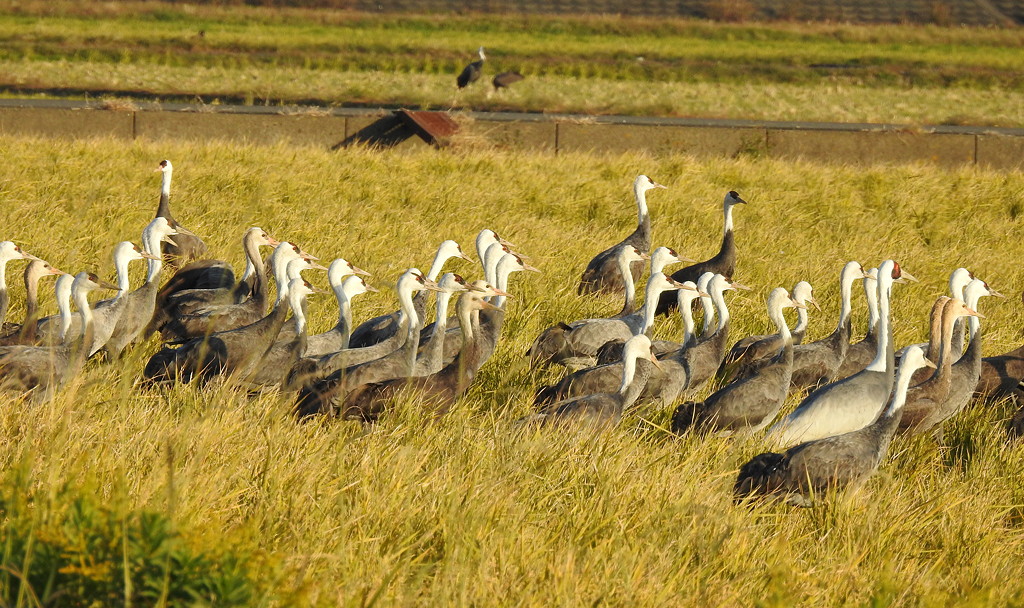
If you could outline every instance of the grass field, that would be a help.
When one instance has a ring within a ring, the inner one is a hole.
[[[667,412],[639,405],[617,429],[597,435],[567,431],[514,432],[510,422],[528,412],[533,389],[558,373],[530,370],[521,355],[537,332],[554,322],[616,312],[618,301],[576,297],[575,282],[589,257],[632,230],[636,217],[629,184],[641,172],[668,186],[649,195],[656,241],[697,259],[715,253],[721,235],[721,196],[733,187],[751,203],[736,210],[739,262],[736,278],[755,289],[729,297],[736,337],[768,329],[763,300],[772,287],[810,280],[825,311],[812,314],[810,340],[828,334],[838,312],[837,273],[850,258],[871,266],[893,256],[922,283],[896,287],[893,310],[898,345],[925,338],[925,316],[953,268],[965,264],[1010,298],[982,300],[985,353],[1004,352],[1022,341],[1020,221],[1024,176],[971,169],[952,171],[917,165],[866,169],[749,159],[699,160],[690,157],[549,155],[424,150],[404,156],[352,148],[340,154],[307,149],[166,143],[80,142],[2,138],[7,160],[0,167],[0,234],[68,271],[96,268],[109,277],[113,243],[136,238],[155,208],[159,178],[151,170],[164,157],[176,164],[172,203],[179,220],[206,239],[214,254],[241,266],[239,238],[250,224],[296,242],[326,261],[340,255],[371,271],[382,292],[355,302],[357,321],[397,306],[389,286],[405,267],[428,265],[436,243],[453,237],[469,248],[477,231],[489,226],[516,244],[544,274],[513,275],[509,318],[497,351],[468,395],[444,419],[429,423],[411,398],[374,428],[335,420],[296,425],[289,395],[246,396],[229,386],[144,393],[134,387],[153,342],[113,365],[96,363],[51,403],[5,402],[0,409],[0,595],[8,605],[186,605],[216,596],[216,605],[701,605],[718,606],[921,605],[1019,605],[1024,598],[1024,448],[1005,437],[1008,405],[976,406],[946,425],[946,444],[898,438],[878,475],[856,494],[830,497],[815,509],[732,506],[731,488],[738,466],[764,448],[757,439],[731,441],[669,436]],[[332,325],[337,312],[329,296],[310,301],[314,330]],[[658,335],[679,336],[678,319],[661,321]],[[854,297],[855,328],[865,323],[863,295]],[[476,279],[481,271],[460,261],[451,269]],[[10,264],[8,283],[16,286],[21,263]],[[22,311],[20,290],[14,288],[13,318]],[[52,311],[51,286],[45,285],[43,307]]]
[[[50,2],[25,2],[0,10],[0,90],[8,95],[115,96],[152,99],[263,104],[377,105],[586,113],[919,123],[963,123],[1008,126],[1024,125],[1024,54],[1016,30],[919,26],[862,26],[788,23],[736,25],[695,21],[605,17],[383,16],[339,11],[209,7],[151,2],[79,3],[57,0]],[[500,95],[489,95],[486,82],[457,95],[453,79],[481,45],[488,49],[487,74],[516,69],[528,79]]]

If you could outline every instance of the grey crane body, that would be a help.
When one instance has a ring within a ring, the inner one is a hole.
[[[355,387],[345,398],[341,405],[342,417],[370,422],[375,421],[383,413],[388,402],[403,388],[414,390],[422,401],[430,403],[434,415],[441,415],[447,412],[456,399],[468,389],[483,362],[482,351],[481,329],[479,320],[474,320],[472,313],[475,309],[497,308],[486,302],[476,293],[466,292],[461,297],[457,306],[460,329],[464,335],[460,352],[453,360],[442,368],[410,377],[390,379],[382,382],[368,383]],[[439,363],[440,352],[436,350],[441,342],[440,338],[434,344],[433,359]],[[415,370],[424,373],[426,368]]]
[[[769,364],[763,367],[754,375],[728,384],[702,402],[687,402],[680,405],[674,413],[672,421],[672,432],[682,433],[692,428],[720,434],[751,434],[761,430],[773,420],[781,408],[788,393],[794,362],[794,351],[791,335],[782,312],[784,307],[799,306],[782,287],[774,289],[768,299],[769,316],[776,325],[783,340],[783,346]]]
[[[156,309],[152,320],[145,331],[146,336],[154,332],[163,332],[164,327],[180,317],[192,314],[204,308],[240,304],[253,294],[257,273],[266,271],[260,251],[261,246],[276,246],[280,243],[258,227],[251,227],[245,233],[242,240],[243,250],[246,260],[246,270],[241,280],[236,283],[235,274],[229,263],[221,260],[207,259],[194,261],[178,269],[159,291],[156,298]]]
[[[375,288],[368,286],[363,279],[355,275],[347,276],[339,284],[338,279],[339,272],[333,272],[339,263],[348,263],[340,259],[332,262],[328,272],[329,278],[336,297],[339,309],[339,319],[335,326],[326,332],[313,335],[308,337],[304,357],[317,357],[340,351],[349,347],[349,340],[352,327],[351,299],[357,295],[368,292],[377,292]]]
[[[276,340],[263,354],[256,366],[243,378],[246,384],[255,387],[279,387],[286,379],[289,370],[306,351],[308,341],[306,319],[306,296],[318,290],[300,278],[295,278],[290,281],[288,289],[288,299],[296,327],[292,335],[284,337],[279,333]]]
[[[292,370],[293,382],[301,382],[294,413],[301,418],[317,414],[337,414],[339,405],[351,389],[359,385],[382,381],[411,374],[414,369],[419,340],[419,334],[423,325],[422,316],[416,313],[413,302],[414,292],[429,289],[435,291],[440,289],[434,281],[424,276],[414,267],[404,272],[396,284],[402,311],[402,322],[408,329],[402,332],[406,334],[401,347],[379,358],[340,368],[330,373],[317,369],[315,375],[297,376],[296,370]]]
[[[245,377],[253,373],[265,354],[276,342],[281,329],[287,320],[287,313],[290,307],[289,300],[284,299],[266,316],[248,325],[191,339],[176,347],[165,347],[151,357],[144,370],[144,377],[148,383],[176,382],[188,383],[197,378],[205,382],[220,376],[231,377]]]
[[[0,388],[18,391],[41,391],[36,394],[49,394],[53,389],[77,373],[84,365],[89,355],[88,347],[93,341],[93,310],[90,306],[87,297],[89,292],[98,289],[117,289],[88,273],[83,272],[74,277],[73,298],[79,309],[80,325],[83,329],[81,337],[66,344],[51,346],[20,345],[0,347]]]
[[[734,495],[737,501],[760,496],[776,496],[798,506],[810,506],[814,497],[819,496],[831,489],[840,489],[860,484],[874,473],[885,456],[902,415],[902,409],[912,374],[919,366],[928,364],[921,349],[915,346],[904,355],[892,400],[878,418],[861,429],[798,444],[781,454],[771,452],[759,454],[741,467],[734,488]]]
[[[641,334],[631,338],[627,344],[618,391],[584,395],[550,404],[539,413],[521,419],[518,424],[583,424],[595,427],[606,427],[618,424],[625,409],[633,404],[639,397],[650,375],[653,364],[656,360],[650,352],[650,339]]]
[[[634,181],[633,189],[638,209],[638,224],[634,231],[620,242],[597,254],[588,264],[581,278],[577,291],[579,295],[590,293],[621,293],[627,285],[616,261],[624,248],[633,247],[643,253],[649,252],[651,245],[651,222],[646,200],[646,191],[655,188],[665,188],[645,175],[640,175]],[[634,282],[640,279],[643,269],[643,261],[633,260],[628,267]]]

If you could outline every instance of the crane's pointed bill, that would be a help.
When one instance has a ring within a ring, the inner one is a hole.
[[[919,280],[908,272],[900,268],[900,277],[894,281],[900,283],[915,282],[919,282]]]
[[[500,311],[504,309],[496,305],[486,301],[480,299],[478,305],[481,310],[489,310]]]
[[[464,252],[460,250],[458,253],[457,257],[459,257],[464,260],[471,263],[474,263],[474,260],[471,258]]]
[[[320,264],[312,261],[313,260],[307,260],[311,262],[310,263],[308,267],[312,269],[321,270],[327,271],[328,269]]]
[[[158,260],[162,260],[162,257],[146,252],[140,252],[141,257],[145,259]]]
[[[743,284],[733,281],[732,280],[729,284],[733,289],[746,290],[751,292],[752,288]]]
[[[353,273],[357,275],[371,276],[373,275],[369,272],[353,265],[350,265],[350,268]]]

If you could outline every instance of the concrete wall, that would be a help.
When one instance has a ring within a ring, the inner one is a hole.
[[[907,128],[895,125],[672,119],[644,117],[593,117],[471,112],[456,116],[463,129],[453,142],[457,145],[564,152],[622,153],[628,151],[726,157],[743,155],[849,164],[873,164],[923,162],[949,167],[973,165],[1002,170],[1024,169],[1024,129],[955,127]],[[426,145],[385,110],[332,109],[328,111],[236,106],[184,106],[109,108],[71,101],[0,100],[0,134],[79,138],[108,137],[123,140],[224,140],[265,145],[278,144],[332,148],[376,141],[395,150],[413,150]]]

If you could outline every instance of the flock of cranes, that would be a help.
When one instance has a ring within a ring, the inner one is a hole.
[[[890,311],[894,285],[917,280],[892,259],[868,270],[853,260],[840,270],[840,312],[835,331],[817,342],[805,342],[809,306],[819,308],[808,282],[771,290],[766,311],[776,333],[760,336],[731,337],[727,292],[750,289],[733,280],[737,258],[732,211],[745,201],[733,190],[723,197],[723,238],[717,255],[697,263],[664,246],[653,249],[647,193],[665,187],[641,174],[633,185],[639,220],[634,233],[595,256],[583,272],[577,293],[620,293],[625,300],[617,316],[558,323],[538,334],[527,353],[533,366],[561,365],[571,369],[560,381],[535,391],[535,413],[517,421],[517,426],[610,426],[638,401],[672,408],[671,431],[719,436],[758,435],[784,451],[759,453],[742,466],[734,489],[738,500],[765,495],[804,505],[826,489],[860,483],[878,468],[895,433],[937,433],[974,398],[1018,396],[1024,372],[1024,348],[996,357],[981,357],[980,297],[1001,295],[964,268],[953,271],[949,291],[932,306],[930,343],[894,349]],[[247,267],[239,278],[225,261],[205,258],[207,246],[173,217],[170,208],[172,164],[160,162],[161,190],[156,217],[142,230],[140,246],[126,240],[115,247],[116,285],[87,272],[67,275],[9,241],[0,242],[0,390],[45,399],[80,372],[94,354],[115,360],[134,344],[158,333],[164,346],[148,359],[140,379],[145,387],[226,379],[250,389],[276,388],[294,396],[294,412],[299,419],[321,415],[372,422],[387,412],[398,394],[410,389],[427,410],[442,415],[464,394],[496,348],[503,328],[512,273],[537,270],[491,229],[480,230],[475,243],[482,280],[467,280],[443,269],[451,259],[477,264],[452,240],[441,242],[427,273],[410,267],[395,280],[400,310],[353,325],[353,298],[377,290],[364,281],[368,273],[339,257],[326,267],[296,244],[277,240],[257,226],[246,230],[241,239]],[[319,290],[302,275],[309,270],[325,270],[338,307],[338,324],[321,334],[308,333],[306,298]],[[26,315],[21,323],[6,323],[9,300],[5,269],[14,260],[29,260],[25,270]],[[851,344],[853,293],[860,282],[870,311],[864,339]],[[658,317],[676,311],[685,329],[680,342],[650,339]],[[38,303],[39,281],[55,274],[58,314],[41,318]],[[128,268],[135,261],[145,261],[148,269],[142,286],[130,286]],[[787,396],[809,391],[794,411],[780,417]],[[718,389],[700,402],[690,398],[715,379]],[[649,266],[642,306],[636,304],[637,283]],[[428,294],[435,293],[435,322],[426,326]],[[789,307],[797,310],[797,325],[791,329],[783,313]],[[112,297],[89,303],[93,291],[113,292]],[[175,271],[168,280],[160,280],[165,264]],[[665,270],[678,263],[690,264],[670,275]],[[703,313],[699,331],[693,312]]]

